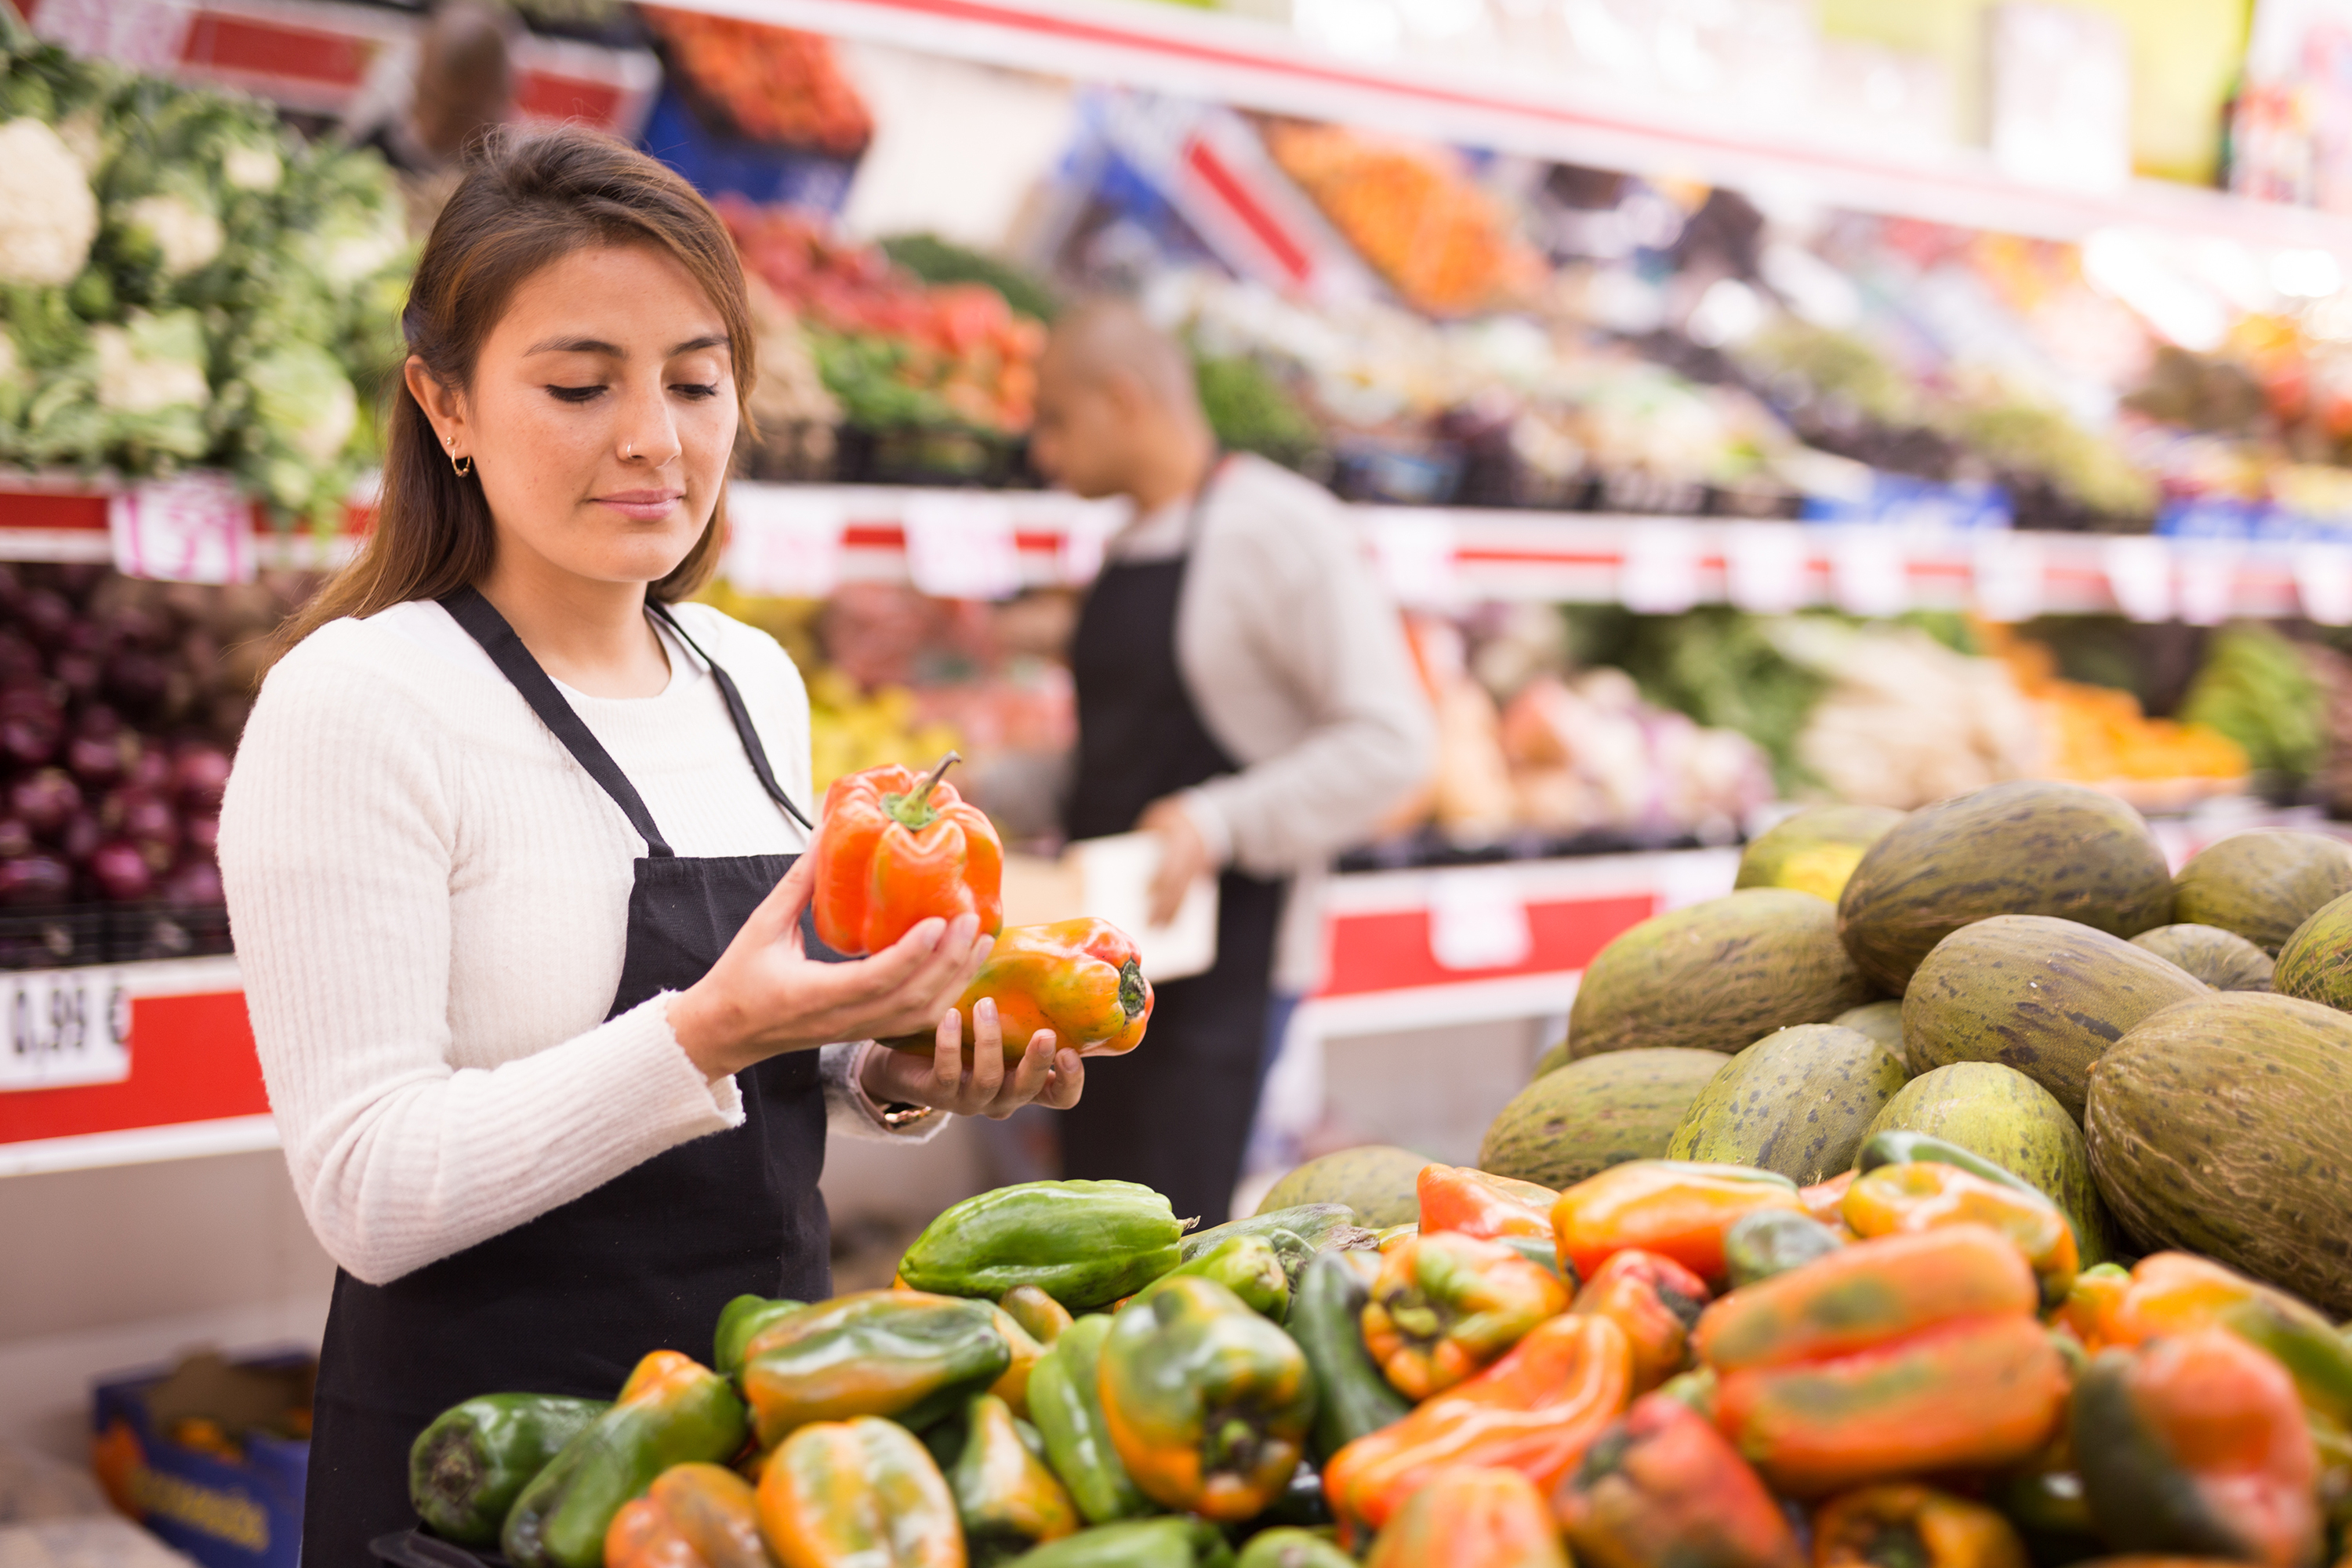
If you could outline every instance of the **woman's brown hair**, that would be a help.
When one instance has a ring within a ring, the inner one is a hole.
[[[747,426],[756,366],[743,273],[725,226],[703,198],[676,173],[615,140],[579,126],[494,131],[469,148],[462,178],[432,228],[415,273],[401,322],[407,351],[446,386],[468,388],[480,351],[519,285],[543,268],[583,247],[652,244],[672,255],[701,286],[726,326],[740,416]],[[492,565],[494,524],[478,481],[457,473],[404,378],[394,377],[383,485],[373,531],[356,557],[282,625],[273,643],[276,657],[331,619],[367,616],[408,600],[436,598],[478,580]],[[724,535],[724,492],[703,534],[677,567],[647,588],[652,599],[672,603],[701,587],[715,568]]]

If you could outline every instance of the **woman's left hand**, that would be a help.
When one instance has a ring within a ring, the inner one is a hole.
[[[981,1115],[1001,1121],[1032,1101],[1064,1110],[1077,1103],[1083,1089],[1084,1067],[1076,1049],[1057,1048],[1054,1031],[1041,1029],[1033,1036],[1016,1067],[1007,1074],[995,1002],[984,997],[973,1006],[973,1045],[967,1060],[959,1011],[950,1008],[940,1019],[929,1057],[880,1047],[866,1054],[861,1085],[876,1103],[912,1103],[959,1115]]]

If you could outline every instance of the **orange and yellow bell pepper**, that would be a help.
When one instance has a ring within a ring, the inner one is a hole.
[[[1552,1189],[1470,1168],[1433,1163],[1423,1168],[1416,1181],[1420,1226],[1423,1233],[1451,1232],[1479,1237],[1528,1237],[1549,1242],[1552,1239],[1550,1212],[1559,1194]]]
[[[1569,1559],[1539,1493],[1523,1475],[1509,1469],[1465,1466],[1439,1470],[1419,1488],[1380,1531],[1366,1561],[1366,1568],[1569,1568]]]
[[[1694,1162],[1639,1160],[1615,1165],[1562,1192],[1551,1215],[1561,1268],[1587,1279],[1614,1252],[1638,1248],[1671,1258],[1715,1287],[1726,1279],[1725,1236],[1741,1215],[1765,1206],[1802,1210],[1798,1189],[1783,1176],[1747,1167]]]
[[[1554,1495],[1553,1505],[1580,1568],[1648,1568],[1669,1563],[1679,1568],[1802,1568],[1802,1554],[1788,1521],[1758,1477],[1709,1421],[1681,1402],[1661,1394],[1643,1397],[1596,1439]]]
[[[770,1457],[755,1494],[762,1537],[782,1568],[966,1568],[967,1557],[954,1498],[930,1454],[904,1426],[877,1417],[862,1416],[845,1422],[818,1422],[800,1427]]]
[[[1965,1223],[1984,1225],[2008,1237],[2028,1258],[2040,1283],[2043,1305],[2054,1307],[2063,1300],[2079,1268],[2076,1240],[2071,1225],[2056,1205],[2038,1193],[1994,1183],[1950,1163],[1922,1161],[1884,1165],[1862,1174],[1850,1188],[1840,1205],[1843,1219],[1857,1237],[1868,1238]]]
[[[604,1568],[772,1568],[761,1537],[752,1486],[732,1471],[716,1464],[690,1463],[672,1467],[656,1479],[646,1494],[624,1505],[610,1524],[604,1548]]]
[[[1686,1367],[1690,1331],[1707,1304],[1709,1292],[1697,1276],[1669,1258],[1638,1249],[1618,1252],[1605,1261],[1576,1296],[1570,1310],[1610,1317],[1625,1332],[1632,1351],[1634,1394],[1645,1394]]]
[[[1813,1568],[2027,1568],[2027,1551],[2014,1528],[1995,1510],[1932,1488],[1909,1482],[1870,1486],[1842,1494],[1825,1502],[1815,1515]]]
[[[1502,1243],[1452,1232],[1422,1233],[1384,1256],[1360,1318],[1364,1345],[1393,1387],[1416,1402],[1457,1384],[1502,1355],[1539,1322],[1568,1309],[1570,1294],[1556,1275]]]

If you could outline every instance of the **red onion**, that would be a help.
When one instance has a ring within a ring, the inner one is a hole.
[[[171,864],[180,841],[181,830],[178,816],[173,805],[162,795],[127,787],[110,796],[101,812],[101,817],[116,833],[140,846],[152,862],[160,858],[159,868]]]
[[[63,645],[77,618],[73,606],[63,595],[48,589],[37,589],[25,594],[15,612],[31,640],[45,648]]]
[[[86,784],[101,787],[121,779],[138,753],[135,737],[121,735],[103,737],[84,733],[76,735],[66,744],[65,765]]]
[[[8,794],[9,811],[37,834],[47,835],[58,832],[83,805],[83,794],[72,777],[60,768],[45,768],[16,780]]]
[[[43,686],[17,684],[0,691],[0,759],[27,766],[38,766],[55,757],[65,731],[62,709]]]
[[[0,630],[0,687],[38,683],[42,677],[43,669],[40,656],[31,644],[13,630]]]
[[[98,655],[87,651],[66,649],[56,652],[50,659],[50,672],[58,682],[75,699],[87,699],[96,694],[101,682],[102,666]]]
[[[152,867],[137,844],[119,837],[100,844],[90,855],[86,868],[106,898],[117,901],[137,901],[152,896],[155,879]]]
[[[163,881],[160,896],[173,903],[218,906],[226,900],[219,873],[215,866],[205,860],[190,860],[174,868]]]
[[[0,904],[26,905],[63,902],[72,886],[72,874],[67,866],[55,857],[37,854],[0,861]]]
[[[174,793],[174,769],[172,758],[159,745],[143,745],[131,763],[125,779],[126,785],[167,796]]]
[[[87,809],[75,811],[57,837],[66,858],[76,865],[86,865],[107,835],[97,814]]]
[[[208,743],[197,742],[182,746],[174,762],[174,780],[183,801],[192,808],[216,811],[223,798],[231,768],[231,759],[224,749]]]
[[[110,738],[121,732],[124,727],[120,715],[113,708],[102,703],[91,703],[81,708],[75,715],[73,728],[74,733],[101,738]]]
[[[182,824],[183,833],[189,853],[210,858],[216,854],[221,819],[216,812],[194,812],[184,818]]]
[[[32,853],[35,846],[35,835],[30,826],[18,817],[0,816],[0,860],[14,859]]]
[[[173,674],[169,666],[156,655],[132,647],[117,651],[104,666],[103,681],[106,692],[111,698],[137,710],[152,709],[164,699],[170,688]]]

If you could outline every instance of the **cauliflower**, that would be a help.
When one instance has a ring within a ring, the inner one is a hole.
[[[355,390],[334,359],[321,349],[307,344],[289,344],[276,349],[247,365],[244,377],[253,391],[255,418],[266,438],[317,470],[332,467],[357,427],[359,409]]]
[[[265,193],[276,190],[283,178],[284,165],[278,153],[270,148],[250,144],[237,144],[227,149],[222,159],[222,177],[229,186],[239,190]]]
[[[205,346],[201,318],[191,309],[153,315],[133,311],[125,326],[100,325],[91,330],[98,360],[97,396],[100,407],[112,414],[150,415],[182,406],[204,409],[212,397],[205,370]]]
[[[50,127],[37,120],[20,117],[0,127],[0,281],[62,286],[81,272],[99,226],[98,202],[74,153]]]
[[[370,207],[355,203],[341,203],[331,209],[310,237],[310,259],[318,275],[335,291],[342,290],[383,270],[402,256],[408,243],[401,216],[389,207]]]
[[[142,197],[129,204],[123,215],[129,226],[144,232],[160,251],[164,271],[172,277],[180,277],[209,264],[221,253],[226,235],[216,216],[177,194],[161,194]]]

